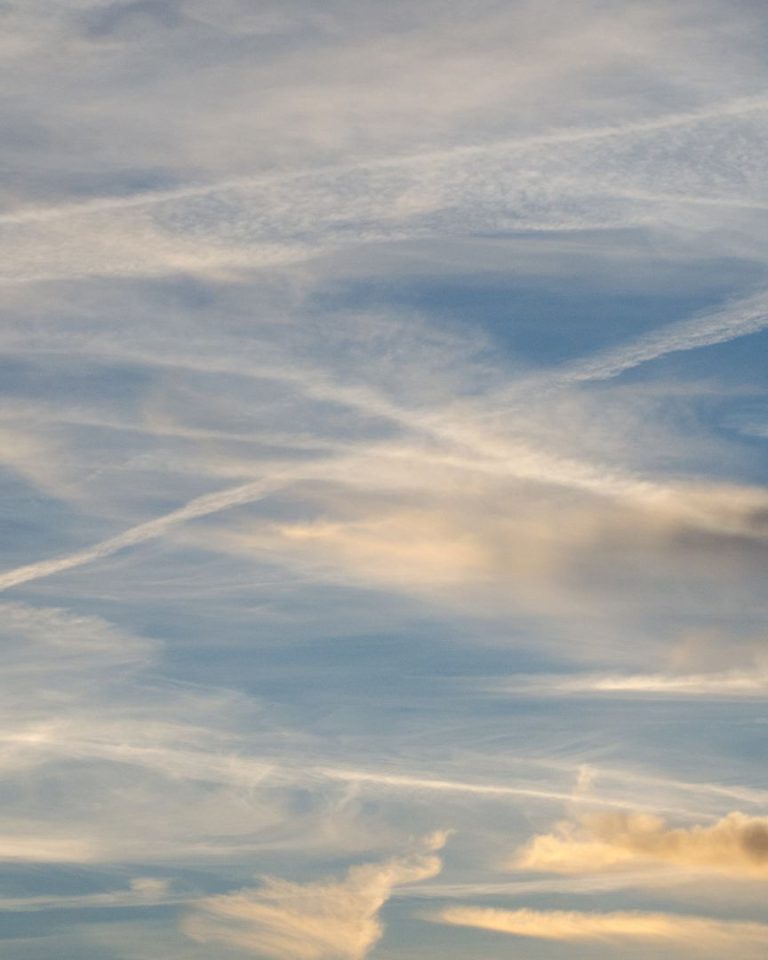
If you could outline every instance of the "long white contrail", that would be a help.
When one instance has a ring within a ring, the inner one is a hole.
[[[63,556],[15,568],[0,575],[0,592],[30,581],[39,579],[108,557],[124,549],[159,537],[171,528],[190,520],[218,512],[238,505],[255,502],[277,489],[283,487],[290,478],[283,476],[263,479],[195,498],[176,510],[157,518],[135,526],[115,536],[102,541],[82,550]]]
[[[681,352],[718,344],[762,331],[768,326],[768,292],[762,291],[752,297],[732,302],[719,310],[669,325],[610,350],[601,352],[571,364],[562,371],[561,379],[569,382],[605,380],[613,378],[625,371],[674,352]]]
[[[683,352],[724,343],[768,330],[768,290],[763,290],[746,298],[730,301],[719,309],[670,324],[609,349],[597,352],[545,372],[521,379],[496,396],[500,409],[506,403],[529,395],[532,389],[539,391],[554,391],[582,382],[593,382],[612,379],[629,370],[676,352]]]

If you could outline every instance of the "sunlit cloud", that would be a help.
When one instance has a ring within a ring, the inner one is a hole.
[[[205,943],[223,943],[279,960],[362,960],[382,936],[383,928],[377,914],[397,886],[431,878],[441,871],[441,862],[434,852],[444,844],[445,835],[435,835],[426,841],[424,850],[388,861],[351,867],[343,880],[300,884],[269,878],[259,887],[201,901],[184,922],[184,930],[192,939]]]
[[[518,869],[567,873],[590,872],[616,868],[631,868],[643,863],[659,863],[680,868],[710,870],[738,876],[768,876],[768,818],[749,816],[739,812],[731,813],[711,826],[671,827],[659,816],[616,812],[585,815],[577,823],[563,822],[554,833],[536,836],[519,854],[513,864]]]
[[[681,945],[694,952],[710,953],[717,950],[739,948],[748,950],[750,956],[768,944],[768,926],[758,923],[724,921],[685,915],[632,912],[596,913],[569,911],[511,910],[465,907],[448,907],[434,917],[435,921],[460,926],[465,926],[519,937],[568,942],[627,946],[636,943],[676,946]]]

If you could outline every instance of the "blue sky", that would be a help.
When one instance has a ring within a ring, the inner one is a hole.
[[[519,0],[446,3],[30,0],[0,4],[2,99],[0,443],[4,558],[0,576],[0,941],[7,960],[592,960],[604,958],[760,958],[768,946],[768,852],[766,566],[768,555],[768,231],[766,18],[759,3],[724,1]]]

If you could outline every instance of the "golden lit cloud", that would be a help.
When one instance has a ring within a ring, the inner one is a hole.
[[[261,956],[282,960],[362,960],[384,931],[377,913],[389,898],[394,887],[434,877],[441,871],[441,860],[434,854],[444,843],[445,835],[437,834],[427,839],[421,850],[410,855],[383,862],[353,866],[343,880],[322,880],[314,883],[300,884],[269,878],[260,888],[247,888],[233,894],[209,898],[199,903],[196,911],[185,920],[184,929],[191,938],[202,943],[217,942],[256,952]]]
[[[558,825],[553,833],[536,836],[519,854],[514,863],[516,868],[562,873],[592,872],[646,862],[668,863],[679,867],[710,870],[741,875],[768,876],[768,818],[748,816],[739,812],[732,812],[710,827],[670,828],[662,817],[644,814],[602,813],[585,816],[577,823],[565,822]]]
[[[660,944],[679,944],[704,951],[738,945],[744,948],[768,947],[768,925],[748,922],[728,922],[700,917],[638,912],[590,913],[572,911],[543,911],[524,909],[510,911],[484,908],[452,907],[442,911],[432,919],[452,925],[465,926],[517,936],[558,941],[624,944],[636,941]]]

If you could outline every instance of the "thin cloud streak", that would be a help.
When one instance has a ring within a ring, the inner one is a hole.
[[[16,586],[110,557],[123,549],[158,538],[174,527],[185,522],[240,505],[256,502],[284,485],[287,479],[281,477],[256,481],[215,493],[201,496],[190,501],[182,507],[155,519],[132,527],[118,535],[102,541],[86,549],[61,557],[22,566],[0,575],[0,592]]]
[[[466,907],[451,907],[427,918],[439,922],[529,938],[578,943],[630,944],[634,943],[681,944],[696,952],[710,953],[714,950],[739,947],[752,949],[768,946],[768,925],[758,923],[727,921],[675,914],[659,914],[635,912],[585,913],[574,911],[512,910]]]
[[[680,675],[676,674],[602,674],[539,676],[523,675],[486,688],[491,692],[503,694],[525,694],[533,696],[554,697],[585,696],[672,698],[729,699],[768,697],[768,674],[756,669],[747,671],[732,671],[720,673]]]
[[[562,382],[599,381],[612,379],[629,370],[672,353],[692,350],[723,343],[763,331],[768,325],[768,293],[762,291],[752,296],[731,302],[721,309],[672,324],[611,350],[602,352],[570,365],[561,373]]]
[[[575,798],[573,790],[550,790],[521,786],[475,783],[463,781],[423,778],[406,775],[383,774],[367,771],[320,768],[316,772],[320,775],[329,779],[352,784],[367,784],[380,788],[405,791],[466,794],[481,797],[495,798],[514,797],[537,799],[549,802],[563,802],[572,803]],[[593,805],[626,809],[628,802],[624,799],[611,797],[604,794],[600,796],[590,796],[589,801]],[[690,816],[693,811],[677,809],[678,815]],[[650,805],[649,809],[656,811],[660,808],[656,805]],[[672,812],[665,807],[666,812]]]
[[[192,894],[174,894],[169,891],[167,882],[157,878],[135,878],[127,889],[115,890],[103,893],[74,895],[11,897],[0,897],[0,912],[20,913],[30,913],[54,910],[109,909],[141,909],[147,907],[186,905],[196,899]]]

